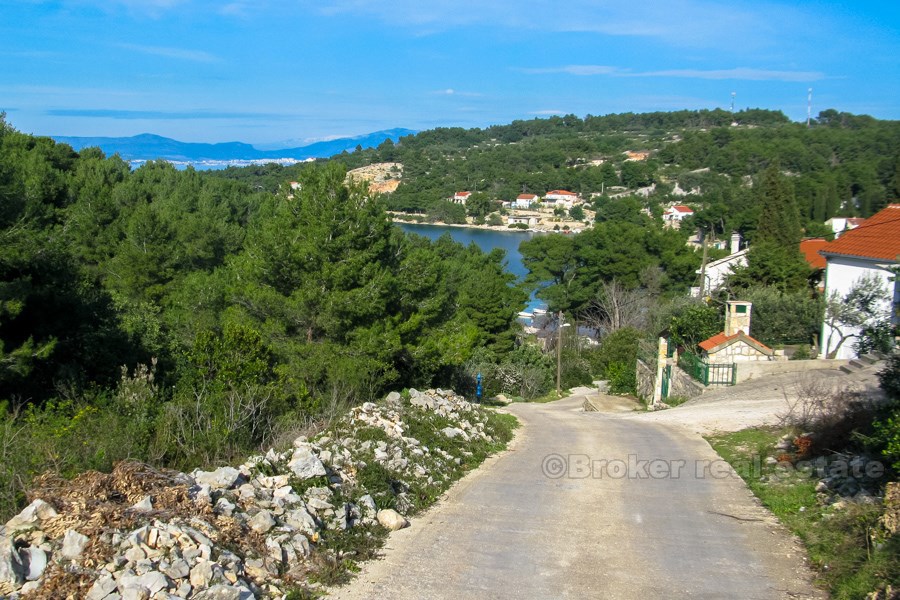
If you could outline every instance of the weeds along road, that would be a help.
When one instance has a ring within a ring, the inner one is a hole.
[[[701,437],[682,428],[612,413],[582,413],[582,397],[574,397],[550,404],[519,404],[508,407],[523,423],[511,448],[459,482],[440,503],[389,538],[383,559],[368,563],[351,585],[332,591],[333,597],[345,599],[378,598],[416,599],[423,598],[600,598],[604,599],[691,598],[725,598],[758,599],[825,597],[812,587],[801,547],[754,498],[747,488]]]

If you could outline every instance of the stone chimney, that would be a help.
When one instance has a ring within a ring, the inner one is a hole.
[[[734,232],[731,234],[730,249],[730,254],[734,254],[740,251],[741,237],[740,232]]]
[[[726,310],[724,335],[731,336],[740,331],[747,335],[750,335],[750,330],[752,303],[745,301],[728,301]]]

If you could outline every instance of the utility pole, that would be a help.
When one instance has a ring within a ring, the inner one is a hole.
[[[557,398],[561,397],[561,364],[562,342],[563,318],[563,312],[559,310],[558,318],[557,361],[556,388]]]

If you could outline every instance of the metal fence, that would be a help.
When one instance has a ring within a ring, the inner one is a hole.
[[[705,385],[736,385],[737,369],[735,363],[725,363],[723,364],[709,363],[689,351],[685,351],[680,355],[678,360],[679,366],[692,377]]]

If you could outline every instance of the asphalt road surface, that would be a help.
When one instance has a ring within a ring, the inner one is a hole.
[[[344,599],[543,598],[655,599],[659,598],[760,599],[825,597],[813,587],[801,546],[754,498],[744,484],[698,434],[682,427],[640,418],[622,418],[622,406],[609,407],[611,412],[587,413],[580,410],[584,399],[577,396],[550,404],[518,404],[508,407],[523,423],[509,450],[492,459],[458,483],[438,505],[412,521],[411,527],[391,534],[382,560],[369,562],[351,585],[333,590],[331,596]]]

